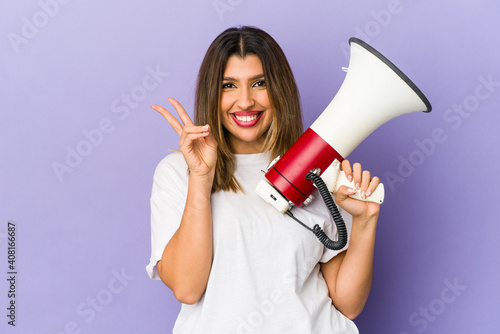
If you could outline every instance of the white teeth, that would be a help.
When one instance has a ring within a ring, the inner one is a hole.
[[[254,120],[257,119],[258,115],[248,116],[239,116],[235,115],[235,117],[238,121],[245,122],[249,122]]]

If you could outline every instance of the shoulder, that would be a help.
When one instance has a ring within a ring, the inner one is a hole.
[[[181,170],[187,171],[187,165],[181,153],[178,152],[174,152],[169,154],[161,160],[158,164],[156,168],[156,173],[160,172],[166,172],[174,170]]]
[[[154,176],[155,179],[170,179],[187,178],[188,174],[188,168],[183,156],[180,152],[173,152],[168,155],[161,160],[158,164],[155,171]]]

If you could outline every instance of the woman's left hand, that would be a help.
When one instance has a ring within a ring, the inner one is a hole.
[[[345,186],[341,186],[337,191],[335,200],[337,204],[349,213],[354,217],[370,217],[377,216],[380,208],[380,204],[368,201],[363,201],[352,198],[348,196],[358,191],[363,199],[364,198],[368,197],[373,193],[380,182],[379,177],[372,177],[370,172],[367,170],[362,170],[361,164],[356,163],[351,166],[350,162],[347,160],[343,160],[341,166],[341,172],[344,172],[349,181],[354,181],[355,189]]]

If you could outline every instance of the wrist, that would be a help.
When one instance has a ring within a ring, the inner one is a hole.
[[[356,218],[363,221],[370,221],[377,220],[380,212],[380,206],[379,204],[371,203],[365,203],[365,205],[360,207],[360,209],[356,211],[353,215],[353,218]]]
[[[377,225],[378,218],[378,215],[373,216],[353,216],[353,223],[352,225],[351,238],[353,234],[357,236],[366,234],[366,233],[370,234],[370,235],[375,233]]]
[[[189,187],[193,187],[200,190],[205,190],[209,192],[207,193],[211,193],[214,177],[214,172],[210,172],[206,174],[198,174],[190,173],[188,178],[189,186]]]

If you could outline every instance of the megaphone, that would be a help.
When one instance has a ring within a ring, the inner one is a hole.
[[[349,42],[351,50],[347,74],[341,87],[331,102],[323,112],[283,156],[275,159],[265,171],[265,179],[259,182],[256,191],[265,200],[281,212],[293,216],[290,212],[291,207],[307,205],[313,199],[312,194],[318,186],[314,180],[324,181],[329,192],[333,192],[343,184],[349,185],[344,173],[340,173],[340,162],[345,158],[367,137],[381,125],[398,116],[412,112],[430,112],[432,108],[427,98],[407,76],[390,61],[368,44],[357,38],[351,38]],[[382,203],[384,198],[383,184],[379,184],[376,190],[366,200]],[[348,239],[345,234],[345,240],[335,245],[337,249],[343,248]],[[350,197],[361,199],[357,193]],[[319,239],[326,237],[317,235]],[[339,223],[338,227],[340,240]]]

